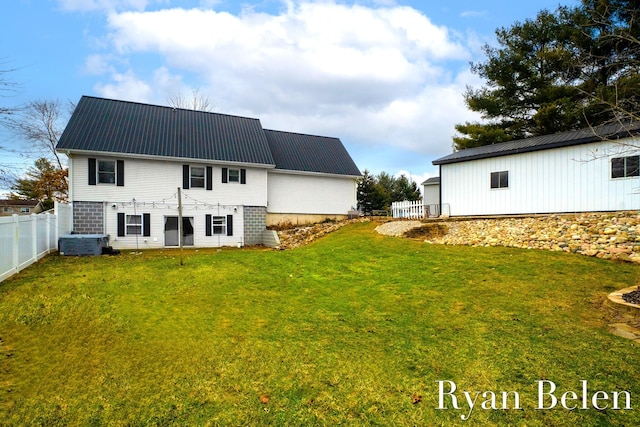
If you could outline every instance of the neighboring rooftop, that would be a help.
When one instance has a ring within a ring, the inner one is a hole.
[[[595,142],[607,139],[617,139],[631,137],[640,133],[640,121],[630,124],[614,123],[593,128],[588,128],[548,135],[534,137],[461,150],[433,161],[433,165],[439,165],[508,155],[563,147]]]
[[[0,207],[10,207],[8,206],[15,207],[33,207],[37,206],[40,202],[37,200],[31,200],[11,199],[4,199],[0,200]]]
[[[420,184],[423,185],[436,185],[440,184],[440,177],[433,177],[429,178]]]

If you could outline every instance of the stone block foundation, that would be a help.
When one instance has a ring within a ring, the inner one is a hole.
[[[255,245],[263,243],[263,231],[266,230],[266,207],[256,206],[244,206],[244,245]]]
[[[73,209],[73,232],[77,234],[104,234],[104,206],[103,202],[75,201],[72,203]]]

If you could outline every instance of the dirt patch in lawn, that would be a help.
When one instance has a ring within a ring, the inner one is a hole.
[[[425,240],[429,240],[442,237],[446,235],[448,231],[448,227],[444,224],[440,223],[434,223],[432,224],[426,224],[409,230],[404,233],[404,237]]]

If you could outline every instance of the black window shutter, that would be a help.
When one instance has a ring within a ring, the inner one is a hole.
[[[89,158],[88,161],[88,181],[89,185],[96,185],[96,159],[94,158]]]
[[[246,184],[246,169],[240,169],[240,183],[242,184]]]
[[[213,186],[212,167],[208,166],[206,168],[206,190],[212,190]]]
[[[183,184],[182,188],[185,189],[189,189],[190,187],[190,174],[189,165],[183,165]]]
[[[124,186],[124,161],[122,160],[117,160],[117,164],[116,171],[117,175],[116,180],[117,186]]]
[[[212,215],[208,214],[206,215],[205,216],[205,224],[206,236],[211,236],[212,234]]]
[[[228,169],[226,168],[222,168],[222,183],[227,183],[228,181]]]
[[[150,236],[150,214],[148,213],[144,213],[143,216],[143,236],[147,237]]]
[[[227,236],[233,236],[233,215],[227,215]]]
[[[125,236],[125,214],[123,213],[118,213],[117,216],[117,235],[120,237]]]

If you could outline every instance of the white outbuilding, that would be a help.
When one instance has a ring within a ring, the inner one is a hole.
[[[640,124],[626,125],[616,123],[594,128],[590,128],[461,150],[432,162],[440,168],[440,203],[447,207],[451,216],[529,214],[603,211],[640,210]]]

